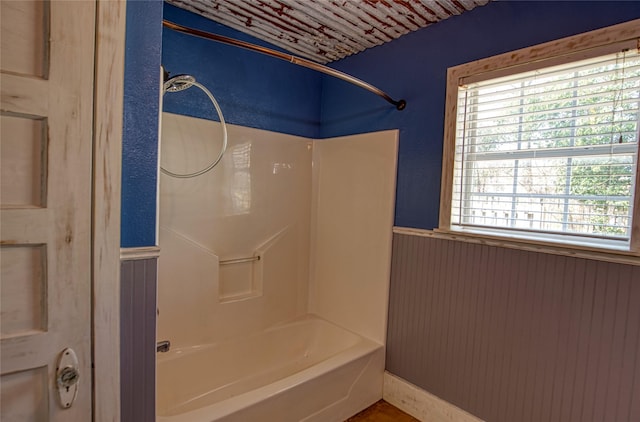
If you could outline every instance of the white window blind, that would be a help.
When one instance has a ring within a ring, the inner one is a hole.
[[[492,231],[544,239],[601,244],[609,242],[613,247],[628,248],[631,234],[633,195],[637,169],[640,108],[640,54],[635,49],[471,84],[459,87],[451,223],[453,230]]]

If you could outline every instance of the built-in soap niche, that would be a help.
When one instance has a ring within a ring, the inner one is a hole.
[[[259,253],[255,253],[248,256],[235,258],[224,259],[220,260],[218,273],[219,275],[219,288],[218,295],[220,303],[230,302],[262,296],[262,268],[263,258]]]
[[[266,280],[274,280],[282,276],[281,269],[292,264],[286,260],[291,258],[291,251],[295,252],[295,236],[291,235],[294,231],[290,227],[286,227],[264,241],[252,252],[241,256],[223,257],[219,260],[218,275],[218,298],[220,303],[226,303],[260,297],[263,295],[263,287]]]

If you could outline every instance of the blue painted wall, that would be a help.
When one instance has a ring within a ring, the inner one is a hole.
[[[640,1],[497,1],[407,35],[390,43],[371,49],[335,63],[334,67],[358,77],[381,88],[395,98],[405,98],[408,103],[406,110],[398,112],[374,95],[337,80],[324,78],[322,92],[321,137],[329,137],[396,128],[400,128],[400,138],[395,225],[427,229],[437,228],[438,222],[446,72],[447,67],[630,20],[640,18]]]
[[[321,76],[313,71],[292,65],[287,62],[250,51],[164,29],[162,59],[164,67],[171,75],[190,74],[211,91],[219,103],[225,118],[228,123],[314,138],[319,136]],[[215,111],[204,93],[196,88],[177,93],[167,93],[164,97],[163,111],[217,120]],[[173,6],[166,4],[164,10],[164,18],[179,24],[275,49],[276,47],[232,29]]]
[[[160,62],[162,47],[161,28],[163,5],[161,0],[142,1],[136,0],[127,2],[124,97],[122,178],[121,247],[151,246],[156,244],[155,234],[157,171],[159,93]]]
[[[377,86],[395,97],[408,100],[408,108],[400,113],[377,96],[341,81],[256,53],[162,29],[163,3],[156,1],[129,1],[127,8],[127,45],[125,69],[125,101],[122,203],[122,247],[155,245],[156,192],[158,68],[161,62],[171,74],[189,73],[214,92],[229,123],[315,138],[322,138],[396,128],[400,128],[400,142],[395,225],[428,229],[437,227],[439,201],[446,69],[450,66],[633,19],[640,18],[640,1],[589,1],[577,2],[497,1],[338,62],[331,65]],[[213,119],[217,118],[205,96],[198,90],[192,89],[185,92],[165,95],[164,111]],[[169,5],[164,5],[164,17],[181,24],[274,48],[254,38]]]

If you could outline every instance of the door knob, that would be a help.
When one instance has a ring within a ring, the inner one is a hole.
[[[56,383],[60,405],[65,409],[71,407],[77,396],[80,374],[78,370],[78,359],[73,349],[67,348],[60,355],[56,372]]]

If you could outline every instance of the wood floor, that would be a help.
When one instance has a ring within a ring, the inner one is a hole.
[[[396,408],[383,400],[381,400],[344,422],[419,422],[419,420]]]

